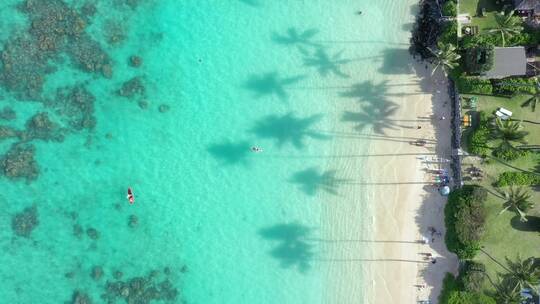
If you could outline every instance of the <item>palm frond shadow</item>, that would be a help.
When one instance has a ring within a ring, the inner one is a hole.
[[[322,115],[314,115],[304,118],[297,118],[292,112],[282,116],[274,115],[270,115],[259,121],[255,125],[250,131],[261,138],[275,140],[279,148],[287,144],[292,144],[295,148],[300,149],[304,147],[304,141],[308,138],[323,140],[331,139],[331,136],[323,134],[312,129],[312,126],[321,119]]]
[[[270,251],[270,256],[280,261],[281,268],[294,268],[303,273],[307,272],[311,267],[314,256],[314,247],[308,240],[312,232],[312,229],[306,226],[293,222],[294,223],[280,224],[258,230],[258,233],[262,238],[277,243],[274,248]]]
[[[290,180],[290,182],[298,185],[302,191],[308,195],[313,196],[320,190],[334,195],[338,195],[338,189],[341,185],[346,183],[351,180],[336,178],[336,170],[329,170],[322,172],[317,169],[318,168],[313,167],[305,170],[300,171],[294,174]]]
[[[280,100],[285,101],[288,99],[288,95],[287,91],[290,86],[300,81],[306,77],[301,75],[290,77],[280,77],[277,72],[271,72],[258,75],[250,75],[248,79],[244,84],[244,88],[248,90],[253,92],[255,98],[260,98],[266,96],[277,96]]]

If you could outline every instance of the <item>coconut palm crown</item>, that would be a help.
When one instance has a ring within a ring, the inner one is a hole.
[[[438,68],[442,68],[446,72],[455,68],[459,65],[458,60],[462,57],[456,51],[456,46],[449,44],[444,44],[440,42],[437,45],[437,49],[433,50],[429,49],[434,56],[434,60],[435,66],[432,72],[432,76]]]
[[[496,27],[488,31],[491,33],[500,33],[502,40],[502,46],[504,47],[506,42],[506,38],[511,38],[513,35],[518,34],[524,29],[521,25],[522,22],[520,18],[516,16],[513,16],[514,12],[513,10],[507,14],[503,12],[499,13],[495,15]]]

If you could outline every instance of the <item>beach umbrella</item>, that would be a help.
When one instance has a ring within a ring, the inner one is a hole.
[[[444,196],[445,196],[449,195],[450,191],[450,190],[449,186],[445,186],[440,189],[440,194]]]

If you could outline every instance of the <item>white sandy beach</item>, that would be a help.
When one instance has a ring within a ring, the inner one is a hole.
[[[379,183],[390,183],[386,185],[374,185],[371,189],[374,193],[377,204],[375,211],[375,239],[381,241],[373,246],[373,258],[381,261],[372,264],[370,269],[373,285],[370,303],[415,303],[420,300],[430,300],[436,304],[445,272],[457,273],[457,259],[455,255],[448,252],[444,243],[444,207],[446,199],[439,194],[432,182],[434,177],[427,169],[437,167],[450,169],[448,164],[441,165],[434,163],[429,164],[419,159],[424,155],[430,157],[437,156],[450,160],[451,146],[450,112],[451,108],[446,79],[438,72],[433,78],[423,64],[416,64],[415,68],[423,79],[415,75],[403,75],[396,82],[419,85],[396,86],[391,92],[402,96],[391,99],[400,106],[392,119],[404,126],[387,132],[386,136],[411,140],[419,138],[428,140],[426,147],[413,145],[406,141],[382,141],[372,144],[370,154],[392,153],[396,155],[388,158],[383,162],[369,162],[371,176],[377,176]],[[430,252],[436,260],[435,265],[425,260]],[[425,246],[416,242],[426,237],[430,242]],[[433,227],[441,234],[431,233],[427,227]]]
[[[382,97],[394,104],[397,110],[387,117],[383,133],[374,132],[370,135],[359,135],[370,140],[369,152],[352,137],[346,139],[349,145],[340,145],[337,155],[359,156],[334,159],[329,170],[336,170],[341,178],[354,180],[354,186],[340,188],[339,197],[327,195],[329,202],[324,208],[323,217],[327,230],[320,245],[320,253],[329,279],[324,283],[325,303],[356,303],[363,304],[412,303],[429,299],[435,304],[446,272],[457,273],[457,257],[446,250],[444,243],[444,221],[443,212],[446,199],[439,194],[432,182],[433,178],[420,158],[437,156],[450,159],[450,103],[445,78],[440,74],[434,80],[423,64],[415,63],[413,68],[419,72],[387,76],[386,96]],[[427,143],[424,147],[411,144],[418,139],[425,139]],[[427,227],[434,227],[441,235],[433,234],[434,243]],[[425,259],[427,252],[436,258],[436,265]],[[423,236],[429,238],[429,244],[425,245],[419,243]],[[442,168],[449,168],[449,164],[445,164]]]

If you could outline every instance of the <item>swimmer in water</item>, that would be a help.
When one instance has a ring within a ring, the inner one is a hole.
[[[251,147],[251,150],[256,153],[262,152],[263,151],[262,148],[256,146],[252,146],[254,147]]]

